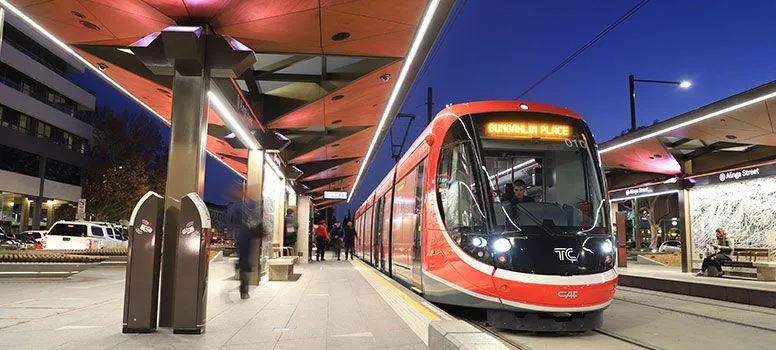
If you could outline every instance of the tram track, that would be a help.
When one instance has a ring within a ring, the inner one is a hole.
[[[532,348],[513,339],[510,335],[515,336],[517,334],[507,330],[499,330],[488,326],[482,321],[466,320],[471,324],[482,331],[495,337],[509,346],[521,350],[530,350]],[[664,348],[651,344],[623,335],[607,330],[598,328],[590,331],[591,332],[625,343],[635,346],[642,349],[655,350],[666,350]],[[576,335],[568,335],[571,337],[578,336]]]

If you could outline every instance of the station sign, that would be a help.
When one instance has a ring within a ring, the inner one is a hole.
[[[531,122],[523,122],[515,121],[511,122],[503,121],[488,122],[485,126],[485,131],[487,136],[501,138],[524,138],[541,139],[562,140],[571,137],[572,133],[572,129],[571,125],[553,123]]]
[[[348,193],[344,191],[324,191],[324,199],[347,199],[347,195]]]
[[[680,183],[669,183],[667,184],[658,184],[635,187],[625,189],[610,191],[609,194],[611,201],[619,201],[632,199],[646,197],[650,197],[665,194],[675,193],[682,189]]]
[[[757,178],[776,175],[776,164],[767,164],[765,165],[753,166],[749,167],[723,171],[697,177],[690,179],[697,185],[702,185],[721,184],[742,181]]]

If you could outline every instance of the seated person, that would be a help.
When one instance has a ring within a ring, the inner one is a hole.
[[[519,179],[513,182],[513,187],[514,185],[513,192],[514,196],[510,197],[510,202],[515,203],[532,203],[536,201],[531,197],[526,194],[526,189],[527,187],[525,181]]]
[[[716,231],[716,242],[710,246],[714,249],[714,253],[708,255],[704,258],[701,269],[698,275],[705,275],[707,269],[711,266],[715,266],[717,273],[717,277],[723,276],[721,261],[729,261],[732,259],[728,256],[734,251],[734,241],[726,236],[727,235],[723,228],[718,228]]]

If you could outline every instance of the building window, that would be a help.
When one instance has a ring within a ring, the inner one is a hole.
[[[51,126],[42,122],[37,122],[37,137],[40,138],[47,138],[47,139],[51,137]]]
[[[40,158],[36,155],[20,150],[2,145],[0,145],[0,170],[4,170],[21,174],[38,177],[39,175]]]
[[[81,186],[81,168],[74,165],[69,164],[52,159],[46,159],[46,168],[45,179],[55,181],[78,186]]]

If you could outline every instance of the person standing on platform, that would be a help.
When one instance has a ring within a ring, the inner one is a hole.
[[[229,205],[225,214],[225,219],[228,231],[230,232],[237,238],[236,245],[238,256],[238,264],[240,283],[239,291],[242,299],[246,299],[250,298],[248,280],[252,271],[252,246],[257,245],[261,235],[261,225],[258,219],[260,215],[255,201],[246,198],[244,189],[242,184],[236,184],[232,190],[232,198],[233,202]]]
[[[283,243],[284,241],[284,246],[294,248],[297,238],[298,223],[294,216],[294,209],[287,209],[287,213],[284,219],[284,236]]]
[[[341,252],[343,240],[343,229],[340,223],[335,221],[332,229],[331,236],[331,243],[338,261],[341,260]]]
[[[318,226],[315,230],[316,248],[316,261],[325,261],[325,255],[326,247],[327,243],[330,238],[328,231],[327,232],[325,221],[321,220]]]
[[[349,259],[348,258],[348,253],[350,253],[350,258],[353,259],[355,243],[355,239],[357,236],[356,232],[353,226],[353,222],[350,220],[348,220],[343,230],[344,242],[345,260]]]

